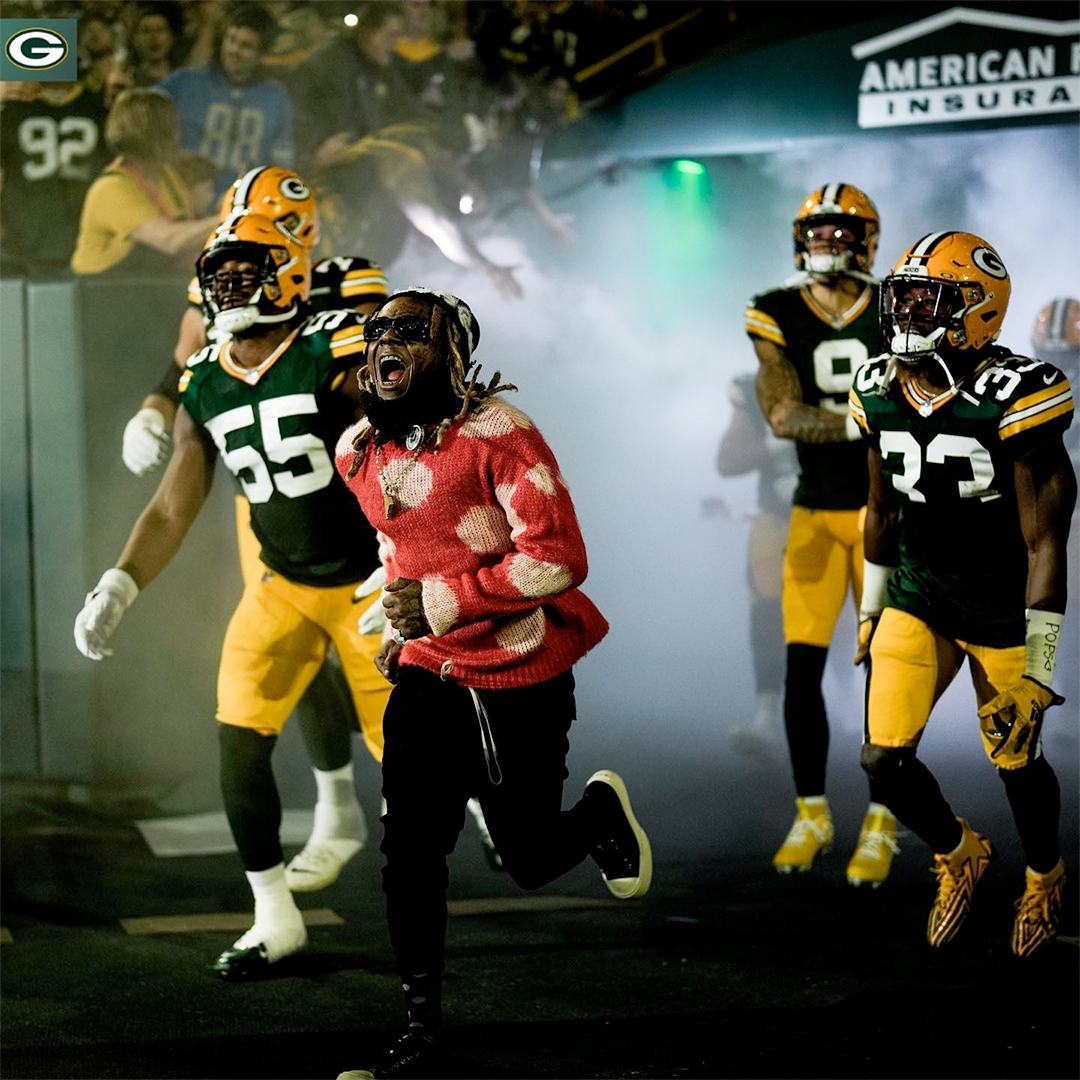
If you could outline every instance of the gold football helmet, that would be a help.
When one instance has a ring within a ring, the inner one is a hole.
[[[307,302],[311,286],[311,263],[307,249],[283,233],[271,219],[243,211],[228,217],[212,234],[195,265],[206,309],[219,331],[238,334],[256,324],[272,324],[285,322],[295,317]],[[219,275],[217,270],[227,261],[250,263],[255,269]]]
[[[222,223],[233,213],[245,211],[268,218],[288,237],[309,250],[314,250],[320,238],[320,221],[315,197],[307,183],[294,171],[276,166],[261,166],[250,170],[237,178],[223,196],[220,211]]]
[[[880,230],[880,219],[877,209],[866,194],[852,185],[831,183],[817,189],[805,198],[793,223],[796,268],[821,276],[833,276],[853,271],[869,274],[877,247]],[[810,253],[811,238],[821,239],[819,232],[830,228],[837,236],[830,252]],[[841,236],[846,230],[851,236]]]
[[[986,241],[970,233],[945,231],[925,235],[907,250],[881,285],[881,322],[891,351],[901,362],[916,363],[925,357],[941,358],[951,352],[976,353],[997,339],[1006,313],[1011,290],[1009,275],[997,251]]]

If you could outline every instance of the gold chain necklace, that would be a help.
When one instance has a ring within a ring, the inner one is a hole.
[[[398,512],[399,506],[397,499],[400,493],[402,483],[413,470],[429,436],[425,429],[416,424],[410,431],[405,441],[406,448],[414,451],[413,455],[398,476],[396,484],[389,480],[383,468],[381,459],[382,443],[377,443],[375,454],[375,465],[383,497],[385,518],[389,520]]]

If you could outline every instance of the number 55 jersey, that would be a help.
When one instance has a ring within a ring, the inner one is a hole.
[[[250,504],[252,526],[266,566],[296,583],[319,586],[343,585],[364,579],[379,564],[375,536],[353,497],[334,470],[332,454],[339,433],[353,421],[353,407],[337,392],[349,370],[363,359],[363,317],[351,311],[330,310],[308,318],[258,367],[248,370],[233,362],[231,340],[207,346],[193,355],[179,381],[180,401],[197,425],[208,435]]]
[[[957,390],[929,399],[912,376],[887,356],[876,357],[857,371],[849,399],[851,413],[874,445],[880,449],[884,481],[891,486],[898,500],[900,565],[889,582],[886,604],[915,616],[944,636],[975,644],[1001,648],[1023,644],[1028,559],[1019,519],[1014,481],[1014,463],[1037,442],[1070,426],[1074,397],[1067,377],[1054,366],[993,346]]]

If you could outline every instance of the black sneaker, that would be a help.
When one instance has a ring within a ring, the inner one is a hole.
[[[382,1078],[434,1078],[440,1076],[442,1059],[438,1038],[419,1029],[409,1029],[370,1068],[347,1071],[339,1074],[336,1080],[378,1080]]]
[[[599,836],[591,852],[601,869],[603,879],[611,893],[622,900],[644,895],[650,887],[652,875],[651,847],[647,835],[634,817],[625,784],[619,775],[609,770],[600,770],[592,775],[585,787],[583,799],[590,801]]]

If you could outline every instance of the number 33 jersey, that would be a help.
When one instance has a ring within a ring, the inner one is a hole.
[[[256,369],[245,369],[233,363],[231,340],[205,347],[191,357],[179,383],[181,404],[211,440],[251,506],[251,526],[262,547],[261,560],[271,569],[303,585],[334,586],[364,579],[378,563],[376,539],[354,498],[335,472],[332,454],[338,435],[353,419],[352,408],[337,391],[350,368],[363,360],[363,317],[351,311],[325,311],[306,320]]]
[[[1054,366],[994,347],[956,392],[929,401],[903,368],[892,377],[890,357],[877,356],[857,372],[849,400],[852,415],[881,454],[884,481],[895,491],[899,507],[900,566],[890,581],[886,603],[921,619],[943,635],[976,644],[1005,648],[1023,643],[1028,553],[1020,526],[1014,482],[1014,462],[1042,438],[1067,429],[1073,416],[1073,394],[1067,377]]]
[[[818,306],[808,287],[785,287],[754,296],[745,313],[745,328],[751,339],[762,339],[780,347],[799,378],[803,402],[843,416],[847,415],[847,397],[856,370],[882,348],[878,308],[878,284],[868,285],[846,313],[835,318]],[[811,509],[841,510],[860,509],[866,502],[868,483],[865,447],[858,441],[814,444],[795,442],[799,465],[799,481],[793,498],[794,504]]]

